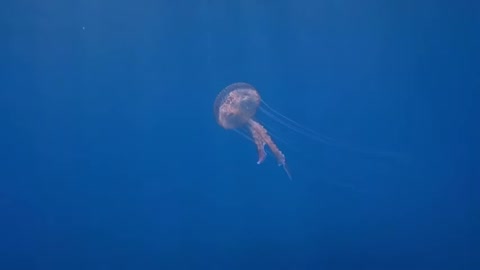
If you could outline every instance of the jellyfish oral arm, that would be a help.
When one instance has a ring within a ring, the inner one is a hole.
[[[276,145],[268,134],[266,129],[261,125],[257,122],[250,120],[249,125],[251,133],[257,147],[259,158],[256,164],[261,164],[265,160],[266,156],[265,145],[268,145],[272,152],[276,158],[279,165],[283,167],[289,178],[292,179],[291,175],[287,166],[285,156]]]
[[[258,159],[257,164],[261,164],[265,159],[267,154],[266,153],[265,148],[265,144],[266,144],[262,137],[261,133],[258,130],[258,128],[255,128],[255,125],[250,125],[250,129],[253,139],[254,142],[257,148],[258,155]]]
[[[257,163],[257,164],[261,164],[265,160],[266,156],[267,155],[264,147],[265,145],[265,143],[256,140],[255,142],[257,146],[258,156],[259,157]]]

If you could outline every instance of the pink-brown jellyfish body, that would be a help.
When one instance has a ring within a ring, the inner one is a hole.
[[[264,127],[253,118],[262,102],[261,98],[256,89],[250,84],[238,82],[227,86],[218,94],[214,104],[214,114],[219,125],[226,129],[238,129],[243,127],[247,127],[257,148],[258,154],[258,159],[257,164],[262,163],[266,157],[265,146],[267,145],[277,160],[278,164],[283,167],[289,178],[292,178],[287,166],[285,156],[276,145]]]

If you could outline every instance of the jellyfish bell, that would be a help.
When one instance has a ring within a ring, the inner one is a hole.
[[[236,129],[248,124],[248,122],[255,115],[260,104],[260,97],[258,93],[251,85],[244,83],[235,83],[226,87],[218,94],[214,104],[214,111],[217,122],[219,125],[226,129]]]

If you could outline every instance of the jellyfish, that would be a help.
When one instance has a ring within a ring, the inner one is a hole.
[[[287,165],[285,156],[272,139],[265,127],[255,120],[254,117],[259,107],[263,102],[258,92],[252,85],[241,82],[228,85],[217,96],[214,103],[214,113],[218,124],[225,129],[230,130],[236,130],[245,127],[249,130],[251,137],[256,146],[258,154],[258,159],[257,164],[261,164],[267,156],[265,148],[267,146],[276,158],[279,166],[282,166],[288,177],[292,179],[289,169]]]
[[[267,104],[260,96],[257,90],[252,85],[242,82],[236,82],[225,87],[217,96],[214,103],[214,113],[217,123],[225,129],[236,131],[250,140],[256,145],[258,156],[257,164],[263,163],[267,156],[267,150],[269,149],[276,159],[279,166],[282,166],[288,177],[292,179],[291,174],[286,162],[286,157],[274,141],[272,137],[278,142],[286,143],[281,136],[278,135],[272,127],[269,127],[270,132],[264,127],[256,116],[260,112],[270,119],[294,134],[302,136],[302,143],[308,141],[322,144],[332,146],[339,150],[342,149],[348,153],[354,153],[382,158],[388,158],[401,161],[409,158],[400,152],[376,150],[369,147],[365,147],[342,142],[317,132],[287,117]]]

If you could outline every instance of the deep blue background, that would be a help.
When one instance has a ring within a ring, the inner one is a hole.
[[[0,17],[0,269],[479,269],[479,150],[478,99],[480,88],[480,22],[478,1],[376,1],[338,0],[222,1],[86,0],[80,1],[48,0],[11,0],[1,4]],[[246,81],[256,86],[266,101],[293,119],[345,143],[392,153],[368,155],[329,145],[312,143],[300,136],[288,137],[298,147],[284,148],[295,179],[291,182],[271,159],[257,167],[255,147],[235,133],[218,127],[213,116],[213,100],[222,88],[235,81]]]

